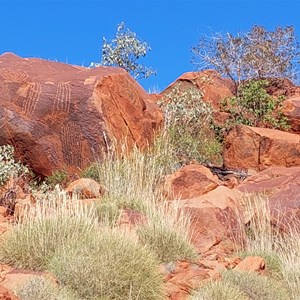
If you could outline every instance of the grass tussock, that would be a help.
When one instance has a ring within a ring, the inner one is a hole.
[[[42,277],[36,278],[31,280],[25,285],[18,289],[13,292],[18,296],[20,300],[74,300],[78,300],[75,295],[66,289],[54,284],[48,280]]]
[[[180,211],[177,207],[169,205],[168,207],[166,206],[158,208],[147,213],[148,221],[145,225],[140,227],[137,232],[139,238],[142,243],[149,246],[155,254],[156,253],[161,262],[167,263],[174,262],[178,260],[192,260],[196,258],[197,254],[196,250],[191,243],[189,235],[190,219]]]
[[[35,270],[44,270],[49,261],[54,254],[59,244],[63,245],[71,240],[77,240],[95,230],[95,223],[92,210],[75,199],[70,199],[63,193],[54,195],[46,202],[39,202],[34,206],[30,207],[24,217],[22,223],[19,223],[2,242],[0,248],[0,261],[14,266],[20,268]]]
[[[254,272],[225,271],[222,275],[221,281],[210,282],[196,292],[190,299],[193,300],[213,300],[217,299],[224,300],[249,300],[247,299],[256,300],[290,300],[290,295],[288,291],[281,282],[269,277],[260,275]]]
[[[98,299],[102,297],[109,299],[142,299],[140,300],[164,299],[163,282],[163,278],[159,272],[157,258],[148,248],[141,245],[134,239],[129,236],[117,231],[103,230],[93,237],[91,236],[83,242],[72,242],[67,246],[60,249],[52,259],[48,267],[57,277],[60,283],[73,290],[81,299]]]

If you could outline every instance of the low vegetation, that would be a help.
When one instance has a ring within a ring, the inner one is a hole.
[[[251,81],[247,81],[238,86],[237,96],[225,99],[222,103],[222,109],[229,114],[229,119],[227,123],[227,129],[237,124],[243,124],[258,127],[265,127],[284,130],[289,129],[287,118],[283,115],[282,108],[282,102],[285,97],[274,97],[268,94],[266,89],[270,83],[266,80],[253,80]]]
[[[14,291],[17,296],[22,300],[74,300],[78,300],[73,293],[64,288],[59,286],[47,279],[42,277],[38,277],[31,280],[27,283]]]
[[[25,166],[19,162],[16,162],[14,156],[14,148],[10,145],[2,145],[4,146],[0,146],[0,186],[4,185],[10,178],[15,177],[16,177],[29,173],[29,169]]]
[[[169,92],[165,94],[159,102],[159,105],[164,113],[165,119],[165,135],[167,135],[171,150],[170,154],[178,160],[178,163],[183,164],[193,160],[201,163],[205,162],[218,161],[220,164],[220,159],[221,145],[214,136],[210,130],[210,126],[212,121],[213,113],[212,106],[208,103],[203,101],[203,96],[199,89],[192,87],[186,88],[179,84],[171,88]]]

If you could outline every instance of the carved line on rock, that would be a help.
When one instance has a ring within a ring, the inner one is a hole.
[[[40,98],[41,92],[41,84],[36,82],[31,82],[28,87],[27,92],[27,94],[22,106],[22,111],[27,115],[33,114],[35,110],[37,104]]]
[[[24,71],[20,70],[2,69],[4,70],[0,70],[0,76],[5,79],[4,80],[17,82],[20,83],[24,82],[28,77],[28,74]]]
[[[71,96],[71,89],[69,83],[59,82],[57,87],[56,94],[54,101],[53,111],[62,111],[69,112],[70,108]]]
[[[76,166],[80,168],[82,167],[82,161],[81,157],[82,149],[82,140],[81,127],[78,125],[74,123],[68,123],[62,126],[62,145],[65,162],[70,165]]]

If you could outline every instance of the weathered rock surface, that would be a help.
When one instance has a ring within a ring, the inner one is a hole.
[[[246,125],[238,125],[232,129],[226,138],[224,150],[224,165],[228,168],[246,169],[263,170],[271,166],[281,166],[285,167],[300,166],[300,135],[289,133],[278,130],[263,128],[244,126]]]
[[[288,119],[289,123],[291,127],[291,131],[293,131],[297,133],[300,133],[300,96],[295,96],[284,101],[283,104],[283,113]]]
[[[240,221],[242,218],[240,205],[242,198],[242,193],[237,190],[232,190],[224,186],[220,186],[206,194],[195,198],[178,201],[179,206],[191,217],[191,232],[192,242],[197,249],[202,255],[209,252],[210,250],[218,248],[218,252],[223,254],[232,252],[234,249],[238,248],[242,241],[243,237],[243,233],[241,232]]]
[[[121,142],[126,140],[129,148],[134,144],[142,148],[151,141],[155,130],[161,126],[163,117],[158,107],[141,86],[130,77],[127,72],[122,69],[109,67],[87,68],[32,58],[24,59],[10,53],[6,53],[0,56],[0,102],[1,106],[0,117],[0,145],[9,144],[15,146],[17,158],[28,165],[38,174],[47,176],[56,170],[66,169],[70,172],[85,168],[97,156],[101,158],[101,153],[107,150],[112,140]]]
[[[300,191],[300,167],[292,167],[288,168],[282,167],[271,167],[248,178],[242,183],[237,186],[237,189],[244,193],[255,194],[261,193],[267,196],[267,199],[272,219],[273,219],[273,224],[284,230],[291,226],[295,225],[300,227],[300,201],[299,197]]]
[[[166,283],[166,288],[168,299],[173,300],[181,300],[188,299],[191,290],[199,288],[204,282],[210,279],[216,279],[220,277],[219,271],[213,269],[205,268],[200,264],[181,261],[176,263],[174,270],[168,274],[165,279]]]
[[[167,176],[165,182],[164,186],[165,193],[168,199],[185,199],[194,198],[202,195],[214,189],[218,186],[218,179],[209,169],[204,166],[195,164],[191,164],[183,167],[179,169],[174,173]]]
[[[11,292],[11,291],[4,287],[5,286],[0,285],[0,300],[18,300],[20,299]]]
[[[264,258],[263,258],[259,256],[251,256],[247,257],[237,265],[234,269],[238,271],[240,271],[249,272],[249,271],[262,273],[265,269],[266,266]]]
[[[226,78],[222,78],[220,74],[214,70],[207,70],[199,72],[188,72],[182,75],[159,95],[164,95],[169,93],[172,88],[179,85],[181,90],[184,90],[189,88],[194,87],[198,88],[203,94],[203,100],[210,103],[216,109],[220,108],[220,103],[224,98],[233,96],[235,91],[235,87],[233,82]]]
[[[105,189],[98,183],[94,180],[89,178],[81,178],[79,179],[74,181],[70,183],[66,189],[67,194],[76,194],[84,198],[95,198],[100,197],[105,193]]]

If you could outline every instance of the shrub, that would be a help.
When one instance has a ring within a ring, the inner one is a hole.
[[[239,85],[243,79],[260,79],[268,77],[293,77],[297,72],[297,66],[295,62],[299,57],[299,44],[295,34],[294,26],[278,27],[273,31],[269,31],[262,26],[255,25],[247,32],[234,35],[229,33],[223,34],[219,33],[209,36],[204,36],[200,38],[198,44],[192,48],[193,56],[192,60],[200,69],[212,67],[222,74],[229,77]]]
[[[251,126],[275,128],[278,129],[289,129],[287,118],[283,116],[281,109],[282,97],[275,98],[269,95],[266,90],[268,86],[268,81],[264,80],[251,80],[240,85],[237,92],[237,96],[225,99],[222,104],[224,110],[230,114],[229,124],[232,126],[235,124],[243,124]]]
[[[146,78],[157,73],[155,70],[138,63],[138,59],[146,56],[147,52],[151,50],[150,46],[146,43],[137,38],[136,34],[126,27],[125,23],[121,22],[117,27],[116,37],[110,42],[103,36],[102,49],[102,60],[100,64],[110,66],[115,66],[123,68],[131,74],[133,78],[138,79],[142,78]]]
[[[12,177],[17,177],[27,173],[29,173],[29,169],[25,166],[23,165],[19,162],[15,162],[14,155],[14,148],[10,145],[2,145],[4,146],[0,146],[0,186],[4,184]]]
[[[102,297],[109,299],[121,300],[126,299],[138,299],[143,300],[164,299],[163,284],[163,279],[158,269],[157,259],[148,248],[142,246],[129,236],[119,232],[108,231],[104,229],[96,236],[85,239],[84,243],[80,242],[75,242],[71,243],[66,247],[60,249],[52,259],[48,267],[57,277],[60,283],[68,287],[78,294],[79,298],[90,299],[98,299]]]
[[[241,291],[250,299],[255,300],[289,300],[290,296],[288,292],[284,287],[282,283],[266,276],[262,276],[254,272],[246,272],[228,271],[223,273],[223,280],[228,283],[234,285]]]
[[[178,260],[192,260],[197,257],[197,253],[189,238],[188,233],[190,222],[189,218],[183,214],[179,212],[177,208],[166,207],[164,208],[158,208],[154,211],[147,212],[148,222],[146,225],[139,227],[137,232],[141,243],[149,246],[152,251],[156,254],[161,262],[167,263],[174,262]]]
[[[27,218],[25,215],[23,222],[18,224],[6,237],[1,244],[0,249],[0,262],[12,265],[16,267],[34,270],[44,270],[46,265],[57,249],[58,245],[63,245],[70,240],[77,240],[83,236],[88,234],[95,229],[94,217],[92,211],[78,202],[72,201],[69,199],[65,198],[60,201],[58,200],[40,203],[34,208],[29,209]]]
[[[52,175],[51,175],[46,178],[45,183],[49,188],[53,188],[57,185],[61,185],[62,186],[66,185],[68,177],[68,173],[66,171],[62,170],[57,170],[52,173]]]
[[[213,110],[210,105],[202,100],[202,94],[199,89],[192,87],[184,89],[180,83],[171,89],[169,93],[165,94],[158,103],[164,113],[165,119],[165,125],[166,133],[169,137],[169,141],[172,145],[171,149],[175,152],[170,155],[177,157],[179,162],[184,163],[191,160],[196,160],[199,162],[211,161],[214,157],[218,155],[221,150],[221,146],[215,138],[209,134],[209,129],[212,119]]]
[[[213,281],[206,284],[200,289],[193,293],[189,300],[248,300],[249,298],[234,285],[227,283],[229,282],[217,281]]]
[[[42,277],[36,278],[29,281],[26,285],[21,287],[14,291],[20,300],[77,300],[73,294],[65,289],[54,284],[48,280]]]
[[[286,300],[290,299],[290,295],[281,282],[275,280],[266,276],[262,276],[254,272],[225,271],[222,275],[221,281],[210,282],[198,290],[190,300],[212,300],[216,299],[229,300],[233,299],[240,300],[245,300],[249,299],[254,300]]]

